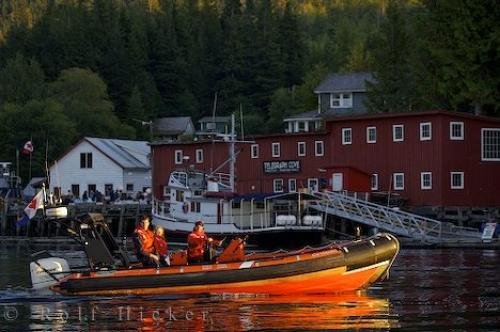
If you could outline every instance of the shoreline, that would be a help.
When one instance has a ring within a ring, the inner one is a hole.
[[[409,249],[447,249],[456,248],[479,249],[500,249],[500,239],[496,238],[489,241],[480,241],[449,240],[438,243],[426,243],[414,239],[398,237],[401,243],[402,248]],[[8,236],[0,236],[0,241],[2,245],[10,245],[29,244],[40,245],[71,246],[80,245],[73,240],[67,237],[30,237]],[[169,246],[178,247],[185,245],[184,243],[176,242],[169,242]],[[127,236],[127,248],[133,248],[132,238]],[[120,244],[123,238],[114,238]]]

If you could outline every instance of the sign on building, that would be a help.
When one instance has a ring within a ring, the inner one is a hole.
[[[288,173],[295,173],[300,171],[300,161],[298,160],[284,160],[280,161],[265,161],[263,162],[264,172],[265,174]]]

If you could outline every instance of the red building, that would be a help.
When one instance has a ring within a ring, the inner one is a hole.
[[[326,120],[323,132],[310,132],[278,134],[255,137],[255,143],[237,143],[236,182],[236,191],[240,193],[264,193],[293,191],[302,188],[347,190],[360,192],[369,191],[379,191],[397,193],[413,206],[467,206],[490,207],[500,206],[500,120],[461,113],[433,111],[411,113],[363,115],[354,117],[335,117]],[[160,200],[172,169],[190,167],[207,171],[215,169],[228,158],[229,144],[222,142],[199,141],[186,143],[168,143],[156,142],[152,145],[153,155],[153,183],[155,197]],[[227,164],[220,172],[228,172]]]

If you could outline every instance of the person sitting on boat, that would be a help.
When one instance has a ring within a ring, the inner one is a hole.
[[[134,243],[136,247],[137,258],[142,262],[143,266],[151,266],[155,265],[154,244],[155,235],[151,228],[151,224],[150,219],[148,215],[144,215],[138,225],[134,232],[136,236]]]
[[[210,262],[213,256],[213,251],[212,246],[215,246],[219,244],[219,242],[207,236],[205,232],[203,222],[200,220],[196,222],[192,232],[189,234],[187,242],[188,242],[188,261],[196,263],[202,262],[205,260]]]
[[[164,228],[160,226],[155,227],[154,244],[154,258],[158,266],[170,266],[170,260],[168,254],[168,245],[164,235]]]

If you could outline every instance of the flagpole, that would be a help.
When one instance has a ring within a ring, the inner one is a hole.
[[[32,152],[34,151],[30,151],[29,156],[29,174],[28,183],[30,183],[32,176]],[[32,142],[32,137],[30,137],[30,141],[32,145],[33,140]]]

